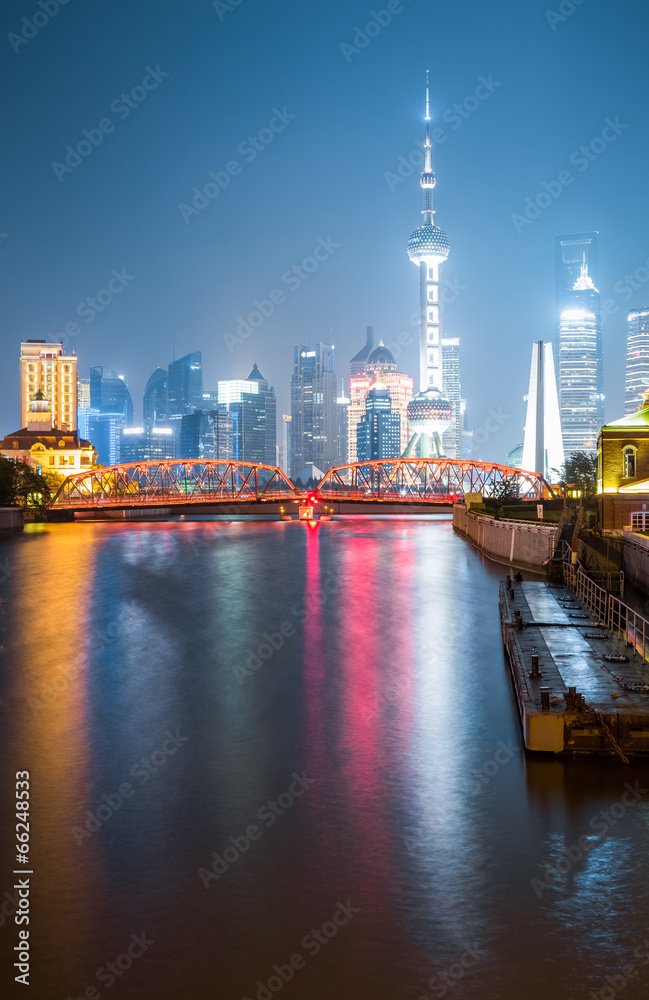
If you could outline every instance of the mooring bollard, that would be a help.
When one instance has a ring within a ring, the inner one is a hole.
[[[523,624],[520,611],[516,610],[515,613],[515,628],[518,630],[522,630]]]
[[[541,709],[544,711],[548,711],[550,707],[550,694],[549,687],[541,687],[540,691],[541,697]]]
[[[540,676],[539,669],[539,660],[538,655],[532,655],[532,670],[531,675],[533,678],[537,678]]]

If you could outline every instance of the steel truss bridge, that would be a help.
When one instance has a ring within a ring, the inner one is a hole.
[[[317,496],[318,500],[365,504],[381,502],[403,505],[448,505],[463,499],[466,492],[533,500],[552,496],[552,492],[541,475],[498,464],[446,459],[427,459],[400,458],[338,466],[329,470],[315,491],[297,489],[280,468],[263,464],[201,459],[139,462],[96,468],[69,476],[61,486],[52,503],[52,509],[77,512],[229,504],[241,505],[242,512],[254,502],[303,502],[310,496]]]

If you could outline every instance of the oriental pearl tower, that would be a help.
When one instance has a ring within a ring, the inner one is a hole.
[[[408,241],[407,250],[409,257],[419,268],[420,288],[420,391],[409,403],[407,409],[408,423],[413,433],[403,457],[416,454],[418,441],[420,458],[442,457],[441,436],[452,422],[452,403],[442,395],[441,332],[439,281],[439,265],[448,258],[450,246],[447,234],[433,223],[432,193],[437,181],[432,168],[432,152],[430,134],[429,80],[427,72],[426,83],[426,117],[425,160],[420,182],[423,190],[423,224],[412,233]]]

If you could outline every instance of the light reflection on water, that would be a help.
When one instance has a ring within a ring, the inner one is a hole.
[[[526,760],[502,651],[496,586],[504,571],[481,558],[443,519],[347,519],[319,525],[196,519],[170,523],[52,525],[0,542],[0,556],[12,569],[0,592],[3,787],[10,787],[16,769],[30,768],[34,781],[33,851],[38,860],[32,928],[39,943],[37,997],[79,996],[96,981],[96,970],[124,950],[132,934],[145,931],[156,942],[114,987],[121,997],[250,998],[296,952],[307,962],[282,989],[286,997],[391,1000],[439,996],[445,974],[449,996],[471,1000],[587,996],[630,963],[649,926],[646,886],[648,794],[539,896],[532,885],[583,835],[592,835],[591,818],[621,799],[625,781],[646,781],[644,764],[622,770],[615,762]],[[312,956],[301,942],[349,899],[358,913]],[[126,781],[134,790],[102,825],[77,845],[72,832]],[[206,890],[197,871],[245,840],[250,823],[259,826],[259,834]],[[269,824],[258,813],[289,789],[295,772],[315,781]],[[649,980],[640,966],[624,997],[647,997]],[[168,731],[184,739],[176,754],[159,757]],[[159,760],[144,783],[133,773],[140,760]],[[0,925],[0,947],[11,949],[14,924]],[[460,957],[475,948],[479,957],[460,979]],[[2,857],[11,858],[9,828],[5,828]]]

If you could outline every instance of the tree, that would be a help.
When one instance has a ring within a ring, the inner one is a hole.
[[[597,456],[581,451],[573,453],[571,457],[566,460],[561,471],[561,485],[574,484],[583,487],[584,497],[594,496],[596,492],[597,468]]]
[[[24,462],[13,462],[0,455],[0,504],[6,506],[20,506],[23,510],[37,517],[44,517],[51,499],[51,491],[45,479]]]

